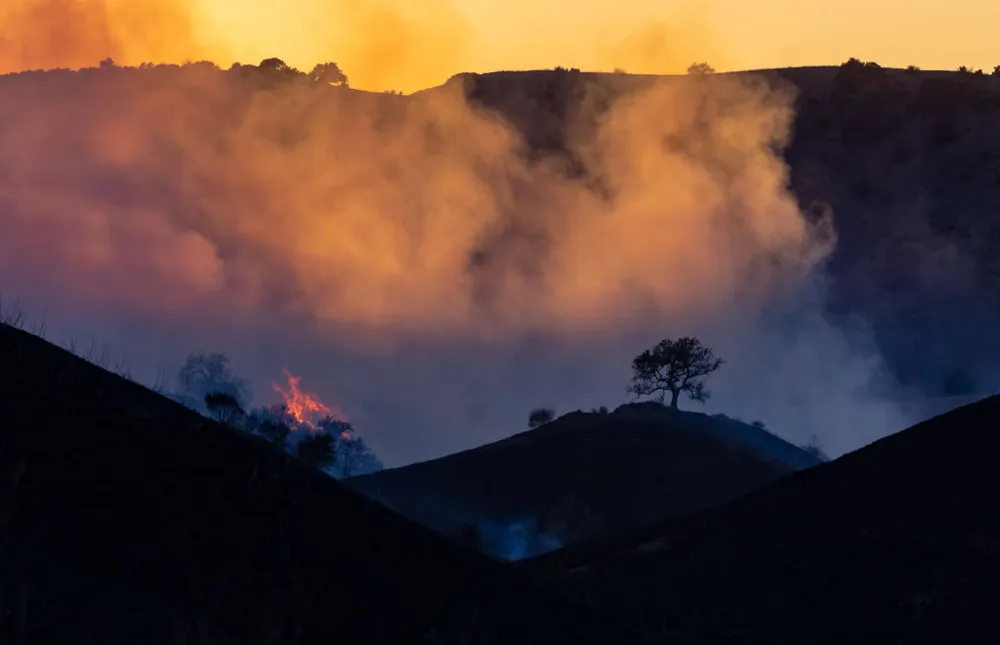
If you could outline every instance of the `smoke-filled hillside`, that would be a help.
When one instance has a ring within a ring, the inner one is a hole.
[[[906,424],[897,380],[933,391],[988,389],[993,352],[983,331],[990,322],[985,248],[941,229],[941,213],[954,213],[954,232],[985,225],[997,184],[988,184],[989,110],[995,110],[996,79],[901,74],[857,80],[834,69],[796,70],[783,74],[702,75],[664,79],[556,71],[464,77],[413,96],[361,93],[273,62],[223,71],[210,64],[121,69],[109,62],[100,69],[22,73],[0,78],[0,286],[67,328],[115,341],[141,371],[199,348],[228,353],[242,374],[265,383],[288,364],[352,416],[388,465],[439,455],[508,435],[533,404],[572,409],[622,401],[630,357],[654,338],[695,332],[728,360],[714,384],[716,409],[760,420],[797,443],[815,432],[834,455]],[[912,244],[936,249],[931,261],[906,259]],[[962,203],[949,189],[963,181],[972,186]],[[919,195],[911,187],[924,177],[941,178]]]
[[[789,187],[804,214],[832,213],[837,243],[828,259],[828,311],[843,328],[870,326],[896,377],[933,395],[958,395],[996,391],[999,344],[994,333],[1000,313],[995,265],[997,232],[1000,228],[1000,129],[1000,74],[881,69],[877,64],[853,60],[838,68],[800,68],[762,73],[772,84],[794,89],[794,114],[788,148],[781,153],[789,165]],[[518,125],[536,149],[572,150],[572,131],[593,94],[594,75],[535,73],[470,77],[471,95],[484,104],[495,107]],[[637,87],[655,81],[630,77],[602,77],[613,87]],[[694,79],[676,79],[675,83],[690,85]]]

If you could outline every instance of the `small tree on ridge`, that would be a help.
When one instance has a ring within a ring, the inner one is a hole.
[[[687,69],[687,73],[690,75],[710,75],[715,73],[715,70],[712,66],[705,62],[694,62]]]
[[[636,397],[656,395],[659,401],[663,401],[668,392],[671,396],[670,408],[677,410],[680,393],[687,393],[690,399],[704,403],[712,394],[705,386],[705,378],[720,368],[725,361],[714,356],[712,350],[693,337],[683,337],[676,340],[666,339],[659,342],[655,347],[640,354],[632,362],[633,372],[632,383],[627,390]]]

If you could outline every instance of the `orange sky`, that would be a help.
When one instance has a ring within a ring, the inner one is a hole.
[[[702,1],[622,0],[382,0],[384,10],[417,7],[403,18],[419,32],[415,39],[424,50],[417,58],[435,58],[443,77],[454,71],[549,67],[559,64],[587,68],[627,67],[631,71],[680,71],[693,59],[707,59],[719,69],[740,69],[794,65],[836,64],[851,56],[877,60],[886,65],[952,69],[962,64],[990,69],[1000,62],[1000,43],[996,39],[996,28],[1000,23],[1000,3],[993,0],[956,0],[946,3],[927,0],[717,0]],[[304,64],[338,50],[335,41],[298,34],[338,33],[337,14],[348,14],[350,4],[362,6],[380,3],[330,0],[201,0],[219,23],[239,24],[241,34],[230,41],[237,56],[251,58],[272,50]],[[349,71],[358,55],[355,46],[346,46],[340,58]],[[437,33],[419,26],[428,24],[431,17],[444,21]],[[338,6],[326,19],[320,5]],[[353,44],[359,33],[340,35]],[[364,84],[363,74],[355,70],[356,84]],[[341,23],[354,30],[354,19]],[[281,11],[296,4],[301,9]]]
[[[162,4],[180,5],[189,10],[199,54],[225,64],[233,61],[254,62],[275,55],[296,66],[307,67],[320,60],[335,60],[345,68],[355,86],[365,89],[398,89],[409,91],[438,84],[454,72],[568,66],[590,69],[624,68],[636,72],[678,72],[695,60],[706,60],[720,70],[839,63],[851,56],[876,60],[884,65],[952,69],[961,64],[989,69],[1000,62],[994,27],[1000,24],[1000,4],[994,0],[954,0],[948,3],[926,0],[563,0],[3,0],[7,6],[83,4],[112,6],[112,20],[128,23],[128,34],[141,33],[144,39],[166,22]],[[0,56],[16,40],[62,44],[79,24],[94,25],[78,18],[46,23],[61,35],[45,37],[8,26],[0,31]],[[186,42],[186,38],[161,40],[153,46],[118,48],[119,62],[130,64],[142,54],[183,57],[170,49],[170,42]],[[138,9],[160,5],[151,24],[136,28]]]

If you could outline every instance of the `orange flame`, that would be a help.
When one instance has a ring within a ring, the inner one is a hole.
[[[315,395],[301,391],[299,384],[302,378],[291,375],[286,368],[284,374],[289,384],[285,389],[277,383],[272,383],[273,388],[281,395],[289,414],[300,424],[313,427],[315,418],[329,415],[341,420],[347,420],[341,411],[326,405]]]

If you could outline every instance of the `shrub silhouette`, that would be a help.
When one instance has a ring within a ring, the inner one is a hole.
[[[231,394],[227,392],[216,391],[205,394],[205,404],[208,410],[217,421],[228,424],[232,424],[242,415],[243,411],[235,397]]]
[[[545,408],[539,408],[531,411],[529,415],[529,428],[535,428],[551,422],[555,416],[554,410]]]
[[[841,64],[833,82],[838,88],[848,92],[853,92],[882,81],[886,76],[885,70],[877,63],[873,61],[864,62],[853,57]]]
[[[712,66],[705,62],[694,62],[687,69],[687,73],[691,75],[707,75],[714,74],[716,70]]]

